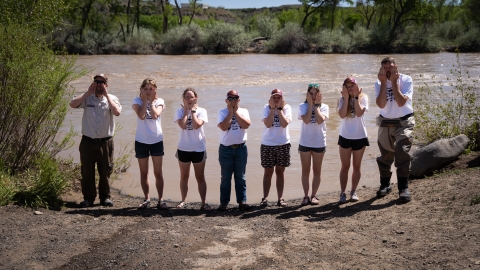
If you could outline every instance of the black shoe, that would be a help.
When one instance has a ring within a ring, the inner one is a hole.
[[[82,208],[92,207],[93,206],[93,202],[88,200],[83,200],[85,201],[80,202],[79,206]]]
[[[248,210],[250,209],[250,205],[249,205],[246,203],[243,202],[239,204],[239,209],[242,210]]]
[[[399,192],[399,197],[400,201],[405,202],[409,202],[411,200],[411,196],[409,191],[408,189],[404,189]]]
[[[113,201],[112,201],[109,199],[104,199],[106,200],[101,200],[100,203],[100,205],[108,207],[113,207]]]
[[[380,198],[385,196],[392,191],[392,190],[391,186],[381,186],[379,190],[377,192],[377,197]]]
[[[226,211],[228,206],[228,204],[220,204],[218,208],[216,209],[219,211]]]

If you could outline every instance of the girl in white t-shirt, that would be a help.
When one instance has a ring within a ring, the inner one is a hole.
[[[298,119],[302,121],[299,144],[299,151],[302,167],[302,175],[301,179],[304,192],[304,197],[301,204],[302,206],[310,204],[315,205],[320,204],[316,196],[321,180],[321,170],[324,154],[326,150],[326,126],[325,121],[329,116],[329,108],[327,104],[322,103],[322,96],[318,84],[310,84],[308,86],[305,103],[299,104]],[[310,167],[313,171],[312,188],[312,192],[309,198],[309,183]]]
[[[150,201],[149,189],[150,185],[148,180],[149,162],[149,156],[151,156],[159,199],[157,209],[168,209],[167,205],[163,200],[163,190],[164,184],[162,168],[162,162],[164,153],[163,136],[161,125],[161,115],[165,107],[164,100],[157,97],[157,86],[155,80],[151,78],[147,78],[142,83],[140,87],[140,96],[134,98],[132,106],[137,115],[137,126],[135,138],[135,155],[138,160],[140,171],[140,176],[141,186],[145,197],[144,202],[139,205],[137,209],[144,209],[148,208]]]
[[[368,96],[362,93],[362,89],[358,87],[356,80],[352,76],[348,76],[344,82],[341,93],[342,97],[339,98],[337,108],[339,115],[342,119],[338,143],[341,162],[340,180],[341,190],[339,203],[344,203],[347,201],[345,192],[348,180],[348,173],[350,166],[351,159],[353,156],[352,186],[350,193],[350,201],[358,201],[359,199],[356,193],[356,189],[359,183],[361,175],[361,163],[365,149],[369,144],[364,118],[364,112],[368,111]]]
[[[206,196],[207,186],[204,173],[205,167],[205,162],[207,157],[206,152],[206,145],[205,136],[203,128],[203,124],[208,122],[207,111],[203,108],[197,107],[198,96],[197,92],[192,88],[187,88],[182,95],[182,99],[183,103],[181,108],[177,109],[174,120],[181,129],[176,156],[178,160],[180,171],[180,185],[182,200],[177,206],[177,208],[182,208],[186,206],[186,198],[188,190],[188,182],[190,171],[190,163],[194,164],[193,165],[200,195],[202,201],[200,210],[211,210],[211,206],[205,202]]]

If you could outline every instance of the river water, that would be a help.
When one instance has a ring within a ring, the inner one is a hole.
[[[115,154],[125,147],[131,151],[131,168],[112,184],[126,195],[143,196],[139,181],[139,171],[133,148],[136,125],[136,115],[131,106],[133,98],[138,95],[141,82],[148,77],[156,78],[158,87],[157,93],[166,102],[166,109],[162,115],[165,151],[163,167],[165,183],[164,198],[179,201],[180,197],[178,160],[174,157],[180,129],[173,121],[175,110],[180,107],[182,91],[189,86],[195,88],[199,94],[199,106],[207,109],[209,120],[204,126],[207,142],[206,180],[208,185],[207,202],[219,203],[220,168],[218,161],[219,129],[217,125],[217,112],[225,106],[225,93],[231,89],[237,90],[241,97],[241,106],[248,109],[251,117],[251,125],[248,131],[247,198],[249,203],[259,203],[262,196],[262,185],[263,169],[260,164],[260,144],[263,125],[261,121],[263,105],[268,101],[270,91],[277,87],[284,91],[285,100],[292,106],[293,120],[289,126],[292,146],[292,165],[285,170],[285,200],[303,197],[300,157],[297,151],[301,121],[297,119],[298,105],[304,101],[308,83],[319,83],[323,96],[323,102],[330,106],[330,117],[327,121],[327,151],[324,158],[319,195],[332,192],[339,192],[339,177],[340,163],[337,144],[340,118],[336,112],[336,104],[343,80],[349,74],[353,74],[364,91],[370,98],[370,110],[365,114],[370,144],[364,155],[362,166],[362,176],[359,187],[376,187],[379,183],[379,174],[375,159],[378,154],[376,127],[374,119],[379,110],[375,103],[373,86],[383,55],[350,55],[328,54],[283,55],[247,54],[243,55],[201,55],[185,56],[141,55],[112,55],[78,56],[77,65],[90,70],[89,74],[72,83],[76,94],[84,93],[92,80],[91,76],[97,73],[105,73],[109,78],[109,93],[116,95],[123,106],[122,115],[116,118],[117,123],[123,127],[115,136]],[[445,79],[456,60],[454,53],[439,53],[435,54],[414,54],[394,55],[400,71],[413,77],[415,89],[424,82],[419,75],[431,76],[436,74],[437,79]],[[461,62],[474,76],[480,73],[480,53],[461,54]],[[60,132],[67,132],[71,124],[80,133],[81,127],[82,109],[70,109]],[[190,175],[188,201],[200,201],[192,167]],[[79,162],[78,146],[80,139],[79,134],[73,147],[59,154],[63,157],[73,157],[74,162]],[[157,198],[152,167],[150,168],[151,196]],[[272,201],[276,199],[275,179],[269,194]],[[235,203],[235,194],[232,189],[231,203]],[[360,189],[358,195],[363,197]]]

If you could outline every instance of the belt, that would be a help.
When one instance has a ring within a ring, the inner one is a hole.
[[[407,120],[409,117],[414,116],[414,112],[411,113],[406,115],[402,117],[399,117],[400,120]],[[380,113],[380,115],[382,118],[386,118],[387,117],[383,117]]]
[[[83,135],[82,134],[82,139],[84,139],[96,142],[104,142],[109,140],[113,137],[96,138],[93,138]]]
[[[240,144],[235,144],[227,146],[226,146],[222,144],[221,145],[226,147],[230,147],[236,149],[234,148],[238,148],[244,145],[246,143],[242,143]]]

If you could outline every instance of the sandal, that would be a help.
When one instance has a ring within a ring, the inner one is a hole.
[[[265,207],[268,206],[268,200],[266,198],[262,198],[260,205],[261,207]]]
[[[314,205],[318,205],[319,203],[319,201],[317,197],[315,196],[314,195],[311,199],[311,204]]]
[[[200,207],[200,210],[205,211],[210,211],[212,210],[211,206],[207,203],[204,204],[204,205]]]
[[[167,203],[162,200],[163,201],[159,201],[159,203],[157,205],[157,209],[162,210],[167,210],[168,208]]]
[[[311,201],[310,200],[308,197],[304,197],[301,203],[302,207],[303,206],[309,205]]]
[[[137,209],[139,210],[143,210],[147,209],[150,203],[150,200],[144,200],[144,202],[139,205]]]
[[[187,203],[185,201],[181,201],[176,207],[177,208],[183,208],[187,206]]]
[[[277,206],[282,207],[286,207],[288,204],[283,200],[285,199],[281,199],[277,201]]]

